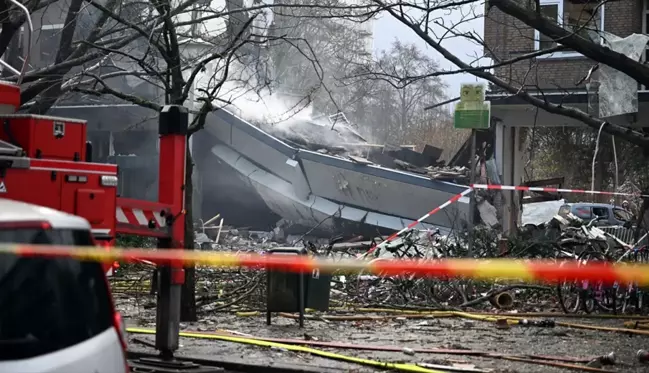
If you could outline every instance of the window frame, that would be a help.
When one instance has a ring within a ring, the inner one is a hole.
[[[41,25],[40,30],[60,30],[64,28],[65,24],[61,23],[57,24],[45,24]]]
[[[38,53],[38,62],[39,64],[43,62],[44,61],[43,54],[41,48],[41,44],[43,40],[41,40],[41,32],[44,31],[55,31],[61,32],[66,24],[60,23],[56,23],[58,24],[42,24],[38,30],[38,37],[39,49],[37,53]],[[54,55],[53,58],[56,58],[56,55]],[[32,51],[32,56],[34,52],[35,51]],[[55,61],[51,61],[52,63]]]
[[[190,26],[190,37],[198,39],[205,35],[199,29],[202,24],[193,22],[203,17],[206,9],[210,8],[212,1],[210,0],[197,0],[193,6],[190,12],[190,18],[192,22]]]
[[[566,58],[584,58],[585,56],[581,53],[574,51],[559,51],[535,57],[541,59]],[[563,27],[564,23],[563,14],[564,16],[564,2],[570,0],[539,0],[540,6],[549,5],[558,5],[558,13],[557,18],[559,26]],[[605,10],[606,4],[602,4],[600,8],[600,30],[605,32]],[[534,51],[540,51],[540,31],[534,28]]]
[[[25,55],[25,42],[24,38],[25,30],[25,26],[20,26],[18,31],[18,35],[19,41],[18,40],[19,50],[19,56],[22,61],[24,61]],[[7,59],[9,55],[8,51],[10,47],[8,44],[6,52],[0,57],[3,61],[8,63]],[[0,76],[2,75],[4,70],[6,67],[0,64]],[[2,31],[2,26],[0,23],[0,34]],[[22,66],[16,70],[20,71]]]

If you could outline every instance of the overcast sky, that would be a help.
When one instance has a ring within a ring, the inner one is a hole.
[[[389,48],[392,42],[396,39],[405,43],[413,43],[426,53],[434,58],[444,70],[455,70],[457,67],[445,59],[423,41],[409,29],[388,14],[386,14],[374,22],[374,52],[376,53]],[[482,48],[470,42],[465,38],[455,38],[442,44],[443,46],[466,62],[472,61],[475,55],[483,55]],[[470,83],[478,81],[473,75],[467,74],[457,74],[453,75],[444,76],[443,79],[448,85],[447,95],[451,98],[459,96],[460,83]],[[475,30],[479,35],[483,36],[483,18],[479,18],[463,24],[461,26],[462,31]],[[451,22],[456,25],[462,18],[462,12],[458,11],[454,11],[450,14],[440,13],[439,16],[443,16],[447,25]],[[464,7],[464,12],[468,12],[470,9]],[[481,4],[479,9],[483,9]]]

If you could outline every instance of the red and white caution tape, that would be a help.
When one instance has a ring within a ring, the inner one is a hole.
[[[627,196],[649,198],[649,195],[629,193],[616,192],[573,189],[542,187],[517,186],[513,186],[490,184],[472,184],[470,187],[474,189],[504,190],[521,191],[546,192],[563,193],[577,193],[599,195],[622,196]]]
[[[11,254],[28,258],[70,258],[78,260],[111,263],[117,260],[130,263],[145,260],[161,265],[177,268],[190,266],[231,267],[244,267],[254,269],[262,269],[311,274],[315,269],[322,273],[333,273],[338,270],[355,273],[367,273],[383,276],[399,276],[410,275],[418,277],[435,277],[439,278],[460,277],[476,279],[492,279],[496,278],[530,282],[543,281],[553,283],[561,281],[601,281],[605,284],[621,283],[626,284],[636,283],[640,287],[649,287],[649,265],[630,263],[613,264],[606,261],[590,261],[586,263],[579,261],[529,260],[488,259],[398,260],[364,260],[321,258],[303,255],[268,255],[174,249],[149,250],[145,249],[113,249],[109,251],[96,247],[24,245],[4,244],[0,243],[0,255]]]
[[[398,232],[394,233],[385,240],[378,245],[369,249],[366,253],[362,254],[362,257],[372,253],[378,248],[379,248],[393,240],[403,233],[414,227],[421,222],[431,216],[442,210],[452,204],[456,202],[463,197],[472,192],[473,189],[470,188],[454,196],[446,202],[430,211],[426,214],[410,224]]]

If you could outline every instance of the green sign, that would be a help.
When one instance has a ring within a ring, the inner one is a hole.
[[[454,114],[454,127],[460,129],[488,129],[490,126],[490,102],[485,102],[485,88],[483,84],[461,84],[460,101],[455,107]]]

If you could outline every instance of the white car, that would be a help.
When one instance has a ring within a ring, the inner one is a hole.
[[[126,359],[126,340],[120,316],[115,310],[106,277],[99,263],[79,261],[67,258],[33,258],[19,257],[12,254],[0,254],[0,373],[125,373],[129,371]],[[90,225],[85,219],[48,208],[0,198],[0,244],[46,244],[88,246],[93,245]]]

